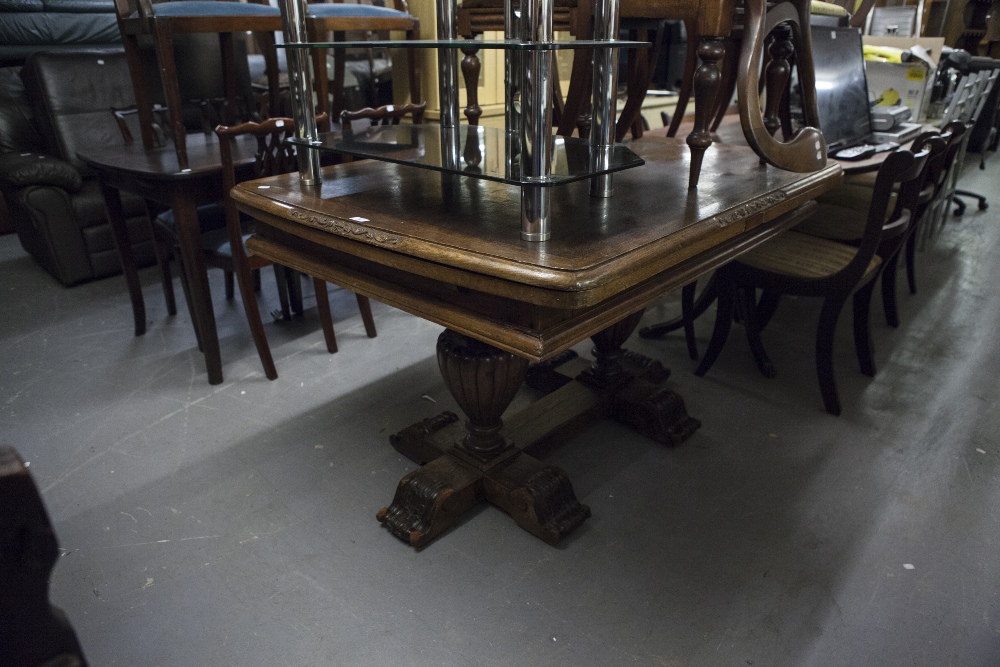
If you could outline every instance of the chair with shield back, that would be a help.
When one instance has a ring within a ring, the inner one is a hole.
[[[256,139],[257,147],[251,178],[260,178],[295,171],[298,167],[295,149],[288,141],[294,134],[294,121],[288,118],[271,118],[258,123],[248,122],[236,126],[215,128],[220,144],[223,168],[224,206],[225,227],[221,235],[204,234],[203,239],[208,263],[232,267],[236,275],[247,318],[256,347],[268,379],[275,379],[277,374],[258,307],[252,271],[265,267],[272,262],[246,252],[244,242],[252,230],[252,222],[239,212],[229,193],[238,181],[233,154],[233,142],[240,138],[249,135]],[[332,353],[338,351],[332,320],[326,283],[318,278],[313,278],[317,306],[327,348]],[[377,334],[368,298],[358,295],[357,300],[367,336],[373,339]],[[298,284],[299,276],[293,272],[288,276],[289,288],[294,291]],[[280,284],[286,268],[273,265]]]
[[[750,347],[759,370],[767,378],[776,373],[762,343],[756,300],[757,288],[773,295],[787,294],[820,297],[824,299],[817,329],[815,353],[818,378],[826,410],[833,415],[841,414],[841,404],[834,376],[833,347],[836,324],[844,304],[853,294],[854,338],[858,361],[864,374],[873,375],[875,371],[869,321],[871,295],[882,264],[876,252],[885,238],[905,236],[912,222],[929,155],[929,149],[916,154],[902,150],[889,155],[879,170],[865,224],[864,235],[858,247],[794,231],[788,231],[742,255],[716,272],[719,297],[715,326],[708,350],[695,372],[703,377],[718,358],[725,344],[737,307],[740,311]],[[897,184],[901,190],[892,213],[888,214],[893,191]]]

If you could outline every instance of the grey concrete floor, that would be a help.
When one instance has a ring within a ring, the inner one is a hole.
[[[824,414],[812,366],[812,332],[819,304],[806,299],[785,301],[764,337],[780,376],[768,381],[757,375],[738,329],[707,379],[693,377],[682,339],[629,344],[675,369],[672,382],[705,426],[679,449],[664,448],[612,422],[602,422],[549,458],[567,471],[594,516],[555,549],[519,529],[500,510],[484,506],[424,550],[414,551],[379,526],[374,513],[391,500],[397,480],[414,466],[388,446],[388,434],[454,405],[439,376],[432,350],[439,328],[387,307],[375,306],[379,338],[367,340],[350,294],[334,296],[340,353],[327,355],[312,308],[301,321],[267,325],[280,376],[274,383],[264,379],[238,302],[227,304],[214,277],[226,383],[209,387],[186,313],[167,317],[154,270],[143,271],[150,331],[135,339],[124,283],[117,277],[65,290],[32,263],[12,236],[0,237],[0,437],[28,459],[61,540],[62,555],[52,578],[52,598],[72,619],[92,665],[163,666],[228,665],[683,666],[1000,666],[1000,413],[997,398],[1000,369],[1000,198],[996,198],[1000,159],[985,172],[970,170],[963,185],[995,196],[993,209],[952,222],[920,257],[920,294],[901,294],[902,327],[887,329],[876,306],[877,378],[858,373],[846,313],[835,350],[845,415]],[[646,323],[677,313],[674,297],[649,308]],[[697,323],[703,349],[712,325],[707,316]],[[274,308],[273,280],[267,280],[263,307]]]

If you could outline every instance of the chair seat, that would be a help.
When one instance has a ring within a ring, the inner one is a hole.
[[[265,4],[249,3],[219,0],[176,0],[172,1],[152,4],[152,15],[158,17],[197,17],[220,16],[280,16],[280,9]],[[133,17],[139,15],[134,12]]]
[[[336,3],[309,3],[307,7],[307,17],[312,18],[393,18],[413,20],[413,16],[405,12],[390,8],[368,5]]]
[[[756,269],[803,279],[819,279],[826,278],[844,269],[851,261],[857,253],[857,248],[835,241],[795,231],[788,231],[740,256],[738,262]],[[875,271],[882,262],[876,254],[866,269],[866,276]]]
[[[224,207],[218,203],[202,205],[198,207],[198,217],[202,233],[219,229],[225,230],[226,226]],[[155,218],[157,223],[171,230],[176,230],[175,218],[172,210],[169,209]]]
[[[833,3],[828,2],[824,2],[820,0],[812,0],[810,7],[810,14],[829,16],[842,17],[850,16],[850,14],[845,8]]]
[[[846,242],[855,241],[863,237],[868,213],[853,207],[834,205],[827,203],[820,203],[814,215],[794,228],[795,231],[827,239]]]

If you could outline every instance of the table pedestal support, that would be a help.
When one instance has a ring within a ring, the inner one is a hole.
[[[415,547],[423,546],[456,522],[461,515],[479,502],[488,501],[506,511],[522,528],[553,545],[591,516],[589,508],[578,501],[566,472],[539,460],[549,451],[599,419],[612,416],[658,442],[674,446],[687,439],[701,424],[687,415],[681,396],[662,385],[670,373],[659,362],[625,351],[621,346],[639,323],[641,311],[594,335],[594,363],[578,358],[571,352],[529,369],[525,360],[447,329],[438,340],[438,359],[446,384],[468,418],[463,427],[455,413],[447,412],[404,429],[390,439],[396,449],[422,466],[399,482],[392,504],[379,511],[377,519],[395,535]],[[500,417],[526,378],[528,385],[548,394],[504,423]]]

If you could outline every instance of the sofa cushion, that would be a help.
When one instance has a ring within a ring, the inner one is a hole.
[[[6,13],[11,12],[39,12],[44,11],[44,3],[40,0],[0,0],[0,12]]]
[[[115,7],[114,0],[43,0],[45,11],[52,12],[81,13],[109,13],[113,15],[115,12]]]
[[[121,39],[115,15],[106,13],[80,13],[40,12],[18,12],[4,13],[0,26],[0,42],[5,48],[17,46],[31,46],[39,50],[45,46],[88,45],[107,45],[120,43]]]

